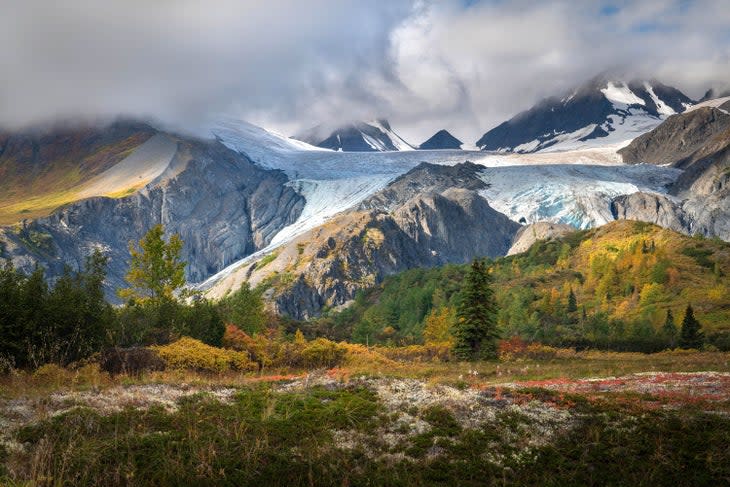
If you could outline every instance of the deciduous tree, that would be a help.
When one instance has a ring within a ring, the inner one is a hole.
[[[119,295],[123,298],[141,301],[150,299],[156,301],[175,299],[175,292],[185,285],[184,271],[186,263],[180,260],[180,253],[183,243],[178,234],[170,237],[168,241],[164,241],[164,227],[160,224],[152,227],[139,242],[139,248],[130,242],[129,248],[131,256],[130,267],[125,279],[131,287],[119,290]]]

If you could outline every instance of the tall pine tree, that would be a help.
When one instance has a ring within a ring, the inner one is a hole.
[[[688,305],[682,323],[679,342],[680,347],[686,349],[700,349],[704,342],[704,335],[701,329],[701,325],[694,316],[692,305]]]
[[[491,359],[496,357],[498,333],[496,324],[497,308],[495,297],[491,286],[493,279],[489,273],[487,264],[484,260],[475,259],[472,263],[470,270],[466,275],[460,303],[457,309],[457,317],[453,333],[455,339],[453,351],[457,358],[464,360]]]

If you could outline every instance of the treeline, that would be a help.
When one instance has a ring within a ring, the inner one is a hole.
[[[49,285],[41,267],[28,275],[18,272],[8,261],[0,271],[0,370],[12,367],[35,367],[49,363],[64,365],[83,359],[110,347],[129,347],[167,344],[183,336],[194,338],[213,346],[222,345],[226,322],[252,334],[280,324],[276,318],[265,313],[260,294],[245,287],[215,303],[185,289],[184,263],[178,258],[182,243],[176,235],[165,241],[163,227],[157,225],[135,246],[130,247],[132,259],[129,272],[126,277],[129,287],[119,290],[119,295],[125,299],[125,305],[114,307],[106,300],[103,292],[108,259],[98,251],[93,252],[81,271],[66,270],[62,276]]]
[[[0,360],[4,366],[35,366],[52,362],[65,364],[88,356],[101,348],[108,338],[107,333],[114,328],[116,314],[111,305],[104,300],[103,283],[106,271],[106,258],[96,251],[87,261],[84,271],[73,273],[68,268],[52,287],[47,284],[43,269],[39,267],[28,276],[16,271],[8,263],[0,272]]]

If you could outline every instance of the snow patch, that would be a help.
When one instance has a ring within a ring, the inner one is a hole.
[[[387,128],[377,120],[375,121],[368,122],[368,124],[377,128],[383,132],[389,139],[394,147],[399,151],[410,151],[416,149],[408,143],[397,134],[391,129]]]
[[[686,109],[684,113],[688,113],[703,107],[708,107],[717,109],[721,111],[726,114],[728,114],[728,112],[719,108],[721,106],[726,103],[730,101],[730,96],[725,97],[708,100],[699,104],[693,105]]]
[[[126,158],[92,179],[82,187],[78,194],[79,198],[88,198],[94,196],[107,196],[140,189],[161,175],[168,167],[177,150],[177,142],[172,138],[163,134],[156,134],[139,146]]]
[[[666,116],[672,115],[676,113],[673,109],[661,100],[655,93],[652,86],[648,83],[644,81],[644,86],[657,108],[657,112],[661,115]]]
[[[608,82],[607,87],[600,90],[608,100],[615,104],[624,105],[630,105],[634,104],[645,105],[645,102],[631,91],[625,83],[614,84],[613,82]]]

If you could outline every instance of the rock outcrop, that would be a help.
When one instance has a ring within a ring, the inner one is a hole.
[[[520,228],[516,234],[507,255],[515,255],[527,251],[533,244],[539,240],[545,240],[557,238],[577,230],[571,225],[547,222],[536,222],[536,223],[525,225]]]
[[[689,233],[689,221],[680,204],[663,195],[649,193],[638,192],[627,195],[622,195],[614,199],[611,203],[611,210],[615,219],[634,220],[648,222],[680,232]]]
[[[465,263],[478,256],[494,257],[506,254],[519,225],[493,209],[477,190],[486,186],[479,176],[478,167],[470,162],[451,167],[422,164],[398,179],[351,211],[342,213],[325,224],[306,233],[267,256],[246,264],[217,283],[209,292],[212,296],[222,296],[230,289],[237,289],[245,280],[254,286],[261,285],[268,289],[266,295],[276,311],[298,319],[305,319],[319,314],[323,308],[343,305],[354,298],[357,291],[380,282],[385,276],[414,267],[429,267],[451,263]]]
[[[458,150],[462,148],[463,143],[447,131],[442,129],[420,145],[419,150],[442,150],[447,149]]]
[[[624,162],[629,164],[646,163],[661,165],[671,165],[678,168],[687,169],[699,160],[718,150],[720,145],[727,145],[727,140],[723,135],[730,127],[730,115],[721,109],[710,107],[699,107],[682,114],[672,116],[653,130],[636,138],[627,146],[618,151]],[[730,107],[730,102],[725,106]]]

